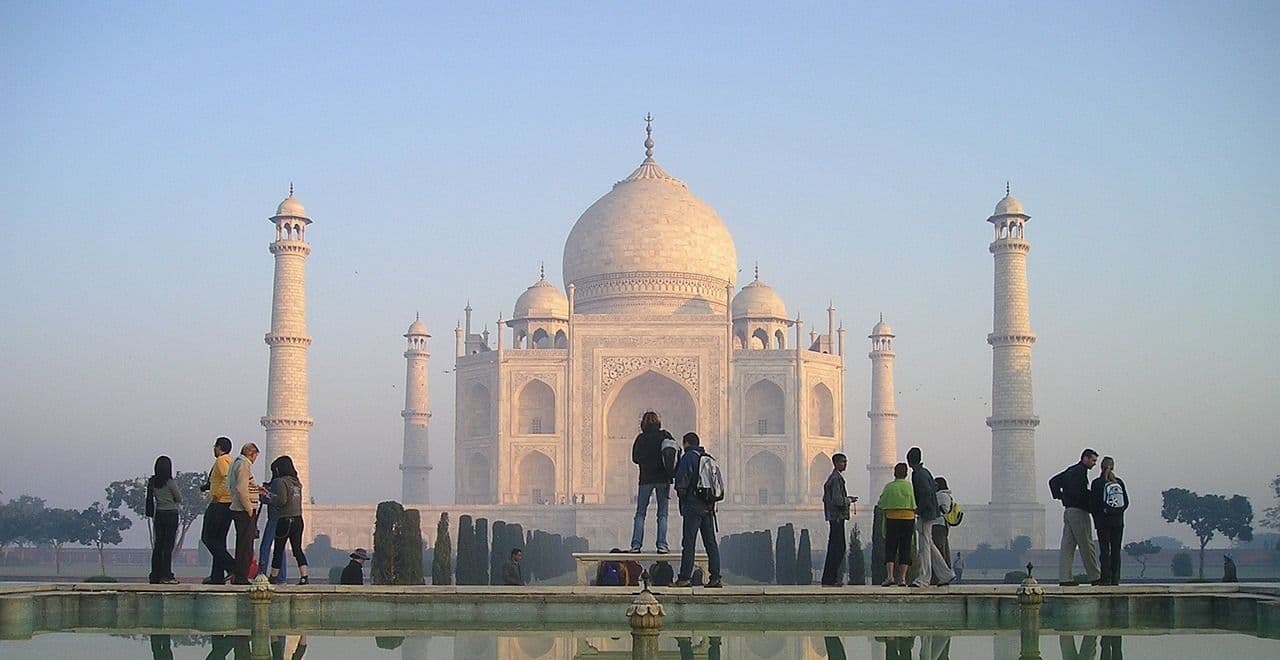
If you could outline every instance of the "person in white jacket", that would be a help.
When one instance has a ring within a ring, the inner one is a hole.
[[[948,539],[949,526],[945,524],[935,525],[932,529],[932,537],[935,545],[939,550],[949,569],[953,568]],[[937,487],[936,496],[940,513],[944,515],[951,511],[954,504],[952,494],[945,478],[938,475],[935,479]]]
[[[248,584],[250,567],[253,559],[253,542],[256,529],[256,513],[258,509],[260,489],[253,475],[252,466],[260,452],[255,443],[250,442],[245,444],[228,472],[227,484],[231,497],[230,508],[235,529],[235,543],[233,584]]]

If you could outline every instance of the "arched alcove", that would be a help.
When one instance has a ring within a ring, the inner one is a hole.
[[[568,347],[568,342],[566,333],[562,330],[556,332],[554,340],[555,349],[564,349]]]
[[[834,402],[831,390],[825,384],[819,383],[812,388],[809,405],[809,429],[812,434],[824,437],[835,437],[834,410]]]
[[[636,467],[631,461],[631,451],[634,440],[639,431],[639,421],[644,412],[651,410],[657,412],[662,420],[664,428],[678,439],[687,431],[696,431],[696,405],[691,395],[683,386],[665,375],[649,370],[629,380],[616,390],[612,400],[607,407],[606,445],[604,459],[604,478],[606,503],[628,503],[634,500],[636,488]]]
[[[823,496],[823,490],[826,480],[831,473],[833,469],[830,457],[820,451],[811,462],[809,468],[809,486],[806,495],[814,501],[821,501]]]
[[[491,467],[488,459],[484,454],[476,452],[472,454],[467,461],[465,474],[467,479],[465,491],[469,500],[473,503],[487,503],[492,501],[492,491],[490,479]]]
[[[774,335],[775,343],[775,349],[782,350],[786,348],[786,334],[780,329],[775,331]]]
[[[769,344],[770,342],[768,333],[762,328],[758,328],[752,333],[750,345],[752,350],[764,350],[769,348]]]
[[[531,338],[531,348],[545,349],[551,347],[551,339],[546,330],[542,328],[538,328],[533,334]]]
[[[533,379],[521,388],[517,397],[517,417],[515,433],[519,435],[528,434],[552,434],[556,432],[555,395],[551,387],[539,379]]]
[[[749,387],[743,402],[742,422],[744,435],[774,435],[785,434],[785,396],[781,387],[769,380],[763,378]]]
[[[527,504],[542,504],[554,501],[555,495],[555,468],[552,460],[540,451],[531,451],[522,458],[519,465],[518,474],[519,486],[517,494],[517,502]]]
[[[490,423],[492,406],[490,394],[488,388],[478,382],[469,387],[467,391],[465,427],[466,437],[477,438],[487,437],[491,435]]]
[[[776,455],[767,451],[762,451],[757,453],[749,459],[746,465],[745,491],[747,502],[759,504],[781,504],[785,502],[785,471],[783,463]]]

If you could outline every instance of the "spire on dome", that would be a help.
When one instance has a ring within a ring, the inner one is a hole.
[[[540,281],[545,280],[545,262],[540,260]]]
[[[1011,194],[1011,185],[1009,180],[1007,180],[1006,183],[1006,196],[1010,196]]]
[[[759,281],[759,271],[758,260],[755,264],[754,269],[754,281]]]
[[[294,194],[294,185],[292,181],[291,181],[289,185],[289,192],[288,196],[293,198]]]
[[[647,113],[645,118],[646,124],[646,132],[647,136],[644,145],[646,148],[646,160],[652,160],[653,154],[653,148],[655,144],[652,138],[652,121],[653,119],[651,113]]]

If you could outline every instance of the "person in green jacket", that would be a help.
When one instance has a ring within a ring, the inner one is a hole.
[[[907,480],[908,468],[907,463],[897,463],[894,469],[894,480],[885,485],[877,504],[885,515],[884,552],[886,564],[886,579],[880,586],[893,586],[896,566],[896,586],[907,586],[906,578],[911,562],[911,545],[914,526],[916,503],[912,484]]]

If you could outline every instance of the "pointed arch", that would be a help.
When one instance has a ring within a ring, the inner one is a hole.
[[[831,459],[826,453],[820,452],[810,461],[808,479],[808,491],[805,495],[813,501],[822,501],[823,491],[826,480],[833,470]]]
[[[521,459],[518,470],[518,479],[517,502],[527,504],[543,504],[554,501],[556,496],[555,489],[555,466],[551,459],[543,453],[535,450],[529,452]]]
[[[818,383],[811,390],[809,405],[809,426],[811,434],[823,437],[835,437],[834,411],[834,399],[831,391],[824,383]]]
[[[542,328],[539,328],[532,333],[530,348],[544,349],[551,347],[551,340],[549,335],[546,330]]]
[[[770,451],[760,451],[751,457],[746,464],[747,501],[763,505],[772,504],[781,504],[785,502],[785,470],[782,460]]]
[[[767,379],[761,379],[749,387],[743,401],[742,428],[743,435],[776,435],[785,434],[785,396],[781,387]]]
[[[465,471],[466,477],[466,485],[465,492],[469,501],[473,503],[487,503],[492,501],[491,472],[491,463],[483,453],[475,452],[468,458]]]
[[[606,439],[603,466],[606,503],[630,503],[635,495],[635,469],[631,459],[631,451],[634,440],[639,431],[639,421],[644,412],[652,410],[659,414],[664,428],[678,439],[686,432],[696,430],[697,410],[694,398],[685,387],[668,376],[652,370],[647,370],[635,375],[623,383],[614,386],[612,398],[606,405]]]
[[[785,350],[786,346],[786,336],[782,329],[777,329],[774,334],[774,347],[778,350]]]
[[[554,344],[555,348],[560,349],[564,349],[568,347],[568,342],[567,335],[564,330],[560,330],[555,333]]]
[[[762,328],[758,328],[751,334],[750,346],[752,350],[764,350],[769,348],[769,334]]]
[[[489,389],[480,383],[473,383],[467,391],[465,426],[465,436],[471,438],[482,438],[491,436],[491,425],[492,403]]]
[[[531,434],[552,434],[556,432],[556,400],[555,393],[549,385],[540,379],[534,378],[522,387],[517,395],[517,408],[515,435]]]

